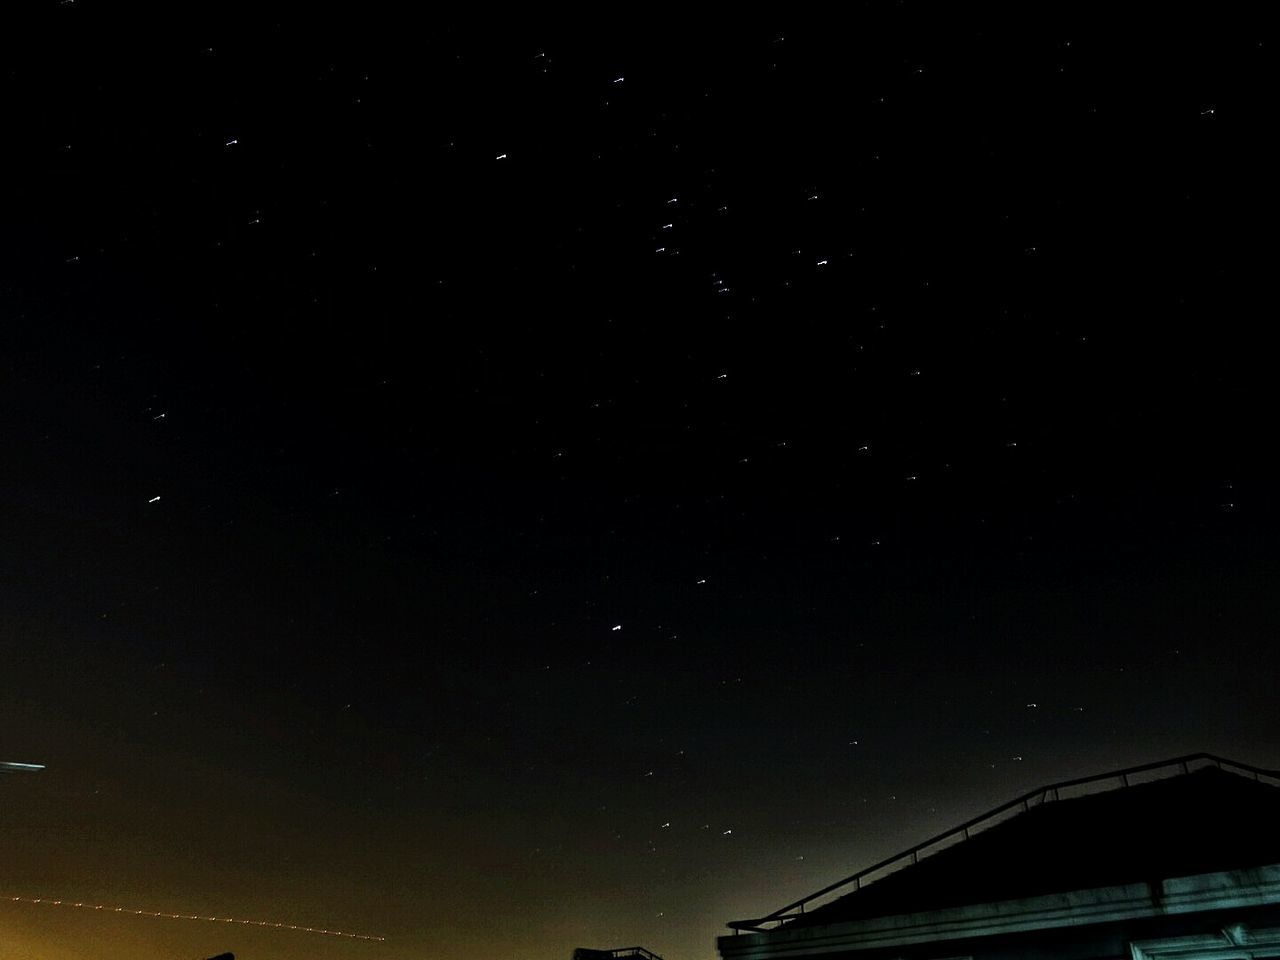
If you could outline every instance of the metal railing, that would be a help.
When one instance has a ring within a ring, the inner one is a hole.
[[[1198,753],[1105,773],[1062,781],[1037,788],[991,810],[832,884],[760,918],[731,921],[726,925],[735,932],[766,932],[804,914],[806,907],[851,884],[856,892],[872,874],[885,874],[917,862],[933,848],[969,839],[972,834],[993,826],[1012,811],[1027,812],[1031,807],[1063,799],[1062,792],[1111,781],[1118,781],[1117,790],[1136,785],[1131,779],[1176,767],[1169,777],[1189,773],[1192,767],[1212,766],[1247,775],[1256,780],[1267,779],[1280,787],[1280,771],[1259,768],[1206,753]],[[1138,781],[1144,783],[1167,778],[1163,776],[1149,776]],[[1104,792],[1083,790],[1078,796]]]

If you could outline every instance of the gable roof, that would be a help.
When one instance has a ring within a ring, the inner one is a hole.
[[[1280,780],[1278,775],[1206,755],[1195,756],[1042,788],[876,867],[909,857],[906,866],[872,881],[864,879],[869,870],[758,920],[731,923],[732,928],[761,930],[768,922],[785,922],[787,926],[808,926],[966,905],[1280,863],[1280,787],[1262,781],[1259,775]],[[1128,787],[1057,800],[1063,788],[1117,777]],[[1129,775],[1177,764],[1181,773],[1129,787]],[[817,906],[805,906],[852,881],[853,891]],[[981,823],[1012,808],[1013,816],[981,829]],[[952,844],[925,856],[923,849],[953,838]],[[1192,770],[1193,761],[1210,763]]]

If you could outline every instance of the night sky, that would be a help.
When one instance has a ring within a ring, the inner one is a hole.
[[[46,771],[0,775],[0,954],[33,959],[185,960],[233,949],[242,960],[567,959],[573,947],[643,945],[673,960],[709,960],[726,920],[760,915],[1041,783],[1200,750],[1279,768],[1280,497],[1275,469],[1274,149],[1275,38],[1258,7],[1203,6],[1119,22],[1112,14],[907,3],[850,4],[837,16],[690,19],[688,12],[637,7],[631,18],[505,18],[496,10],[448,25],[400,5],[318,9],[69,1],[6,6],[0,29],[0,493],[0,760],[47,764]],[[376,941],[14,901],[10,896],[282,922],[385,937]]]

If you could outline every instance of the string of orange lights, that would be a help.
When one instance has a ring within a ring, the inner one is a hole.
[[[80,908],[87,911],[102,911],[126,915],[179,920],[204,921],[262,927],[360,940],[385,942],[386,938],[381,936],[346,932],[342,931],[273,921],[163,912],[66,900],[0,895],[0,900],[19,903]]]

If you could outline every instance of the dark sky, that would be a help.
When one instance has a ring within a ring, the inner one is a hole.
[[[1120,22],[1113,15],[906,3],[851,5],[838,16],[704,19],[646,7],[631,18],[411,20],[405,7],[357,5],[339,15],[218,4],[154,7],[66,0],[3,13],[0,47],[4,206],[0,216],[0,759],[48,764],[43,773],[0,778],[0,944],[30,960],[193,958],[566,958],[573,947],[643,944],[673,960],[708,960],[726,920],[759,915],[1040,783],[1203,749],[1276,768],[1280,505],[1273,462],[1276,379],[1272,344],[1275,37],[1246,6]],[[11,896],[278,921],[383,936],[382,942],[31,904]]]

